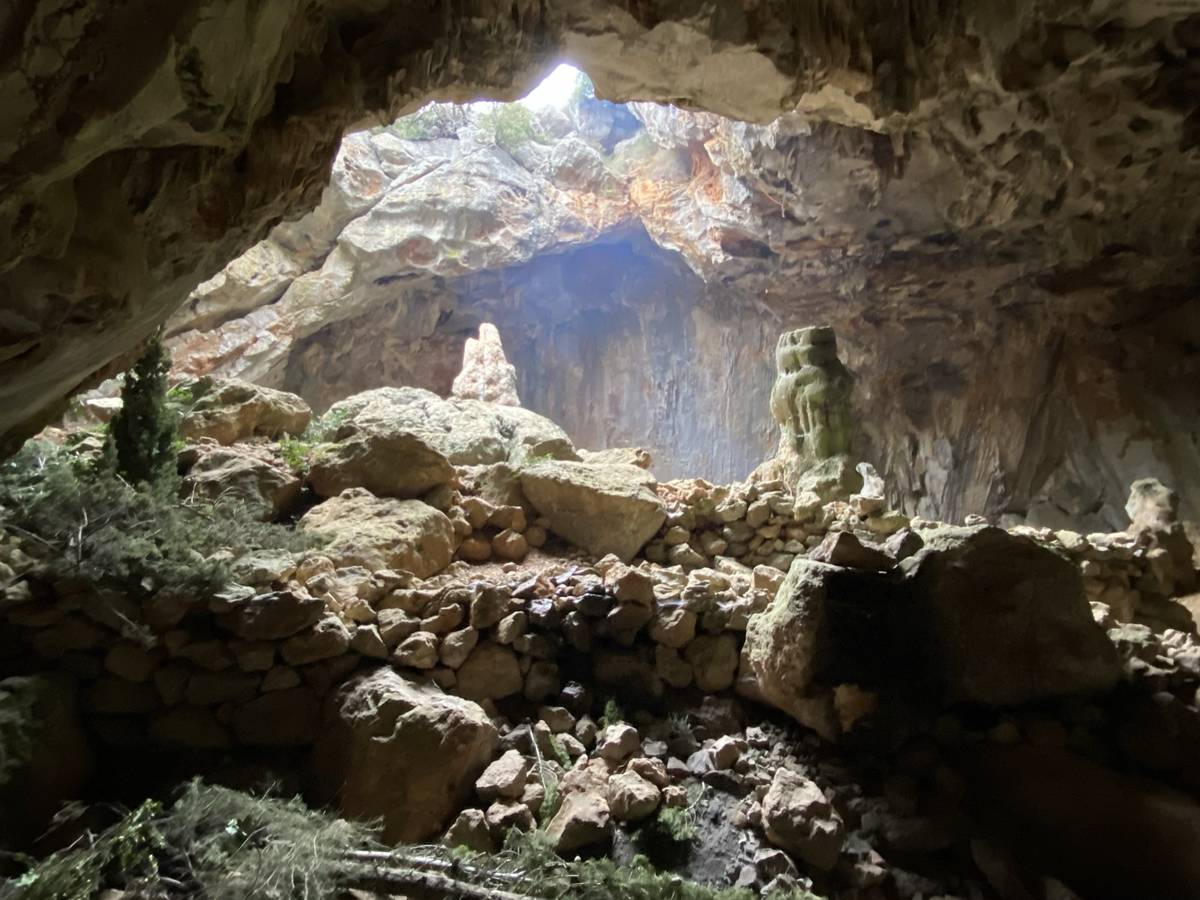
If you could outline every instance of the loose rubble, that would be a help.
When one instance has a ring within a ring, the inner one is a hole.
[[[209,597],[154,596],[143,607],[85,584],[46,579],[35,548],[17,534],[0,538],[6,659],[66,669],[82,684],[80,718],[102,742],[202,754],[245,748],[303,750],[319,795],[353,817],[382,819],[385,838],[495,849],[509,829],[540,829],[568,856],[704,820],[723,837],[701,876],[766,892],[796,888],[884,897],[968,895],[1000,870],[981,864],[973,877],[938,866],[937,855],[975,847],[963,804],[975,759],[987,748],[1057,747],[1196,789],[1200,786],[1200,642],[1184,597],[1197,580],[1165,487],[1135,485],[1129,532],[1085,535],[1024,527],[948,526],[888,511],[868,469],[859,494],[830,501],[764,477],[729,486],[692,481],[657,483],[646,470],[619,462],[577,461],[574,448],[546,430],[498,446],[482,431],[452,438],[487,452],[438,445],[430,480],[383,486],[339,451],[306,477],[307,507],[298,526],[326,540],[313,550],[262,552],[236,560],[236,583]],[[344,402],[353,425],[331,439],[351,443],[432,403],[420,395],[372,392]],[[198,442],[185,454],[197,489],[214,453],[269,459],[269,441],[257,438],[225,448]],[[455,401],[469,423],[503,415],[482,401]],[[317,484],[338,466],[353,481],[328,494]],[[548,442],[562,459],[520,458]],[[239,433],[265,429],[241,411]]]

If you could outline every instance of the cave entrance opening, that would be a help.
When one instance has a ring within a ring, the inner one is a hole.
[[[616,104],[599,99],[586,74],[561,63],[527,96],[516,102],[429,103],[409,116],[345,136],[319,207],[298,221],[281,224],[263,241],[198,288],[167,326],[168,341],[179,373],[237,377],[298,393],[319,412],[353,393],[382,386],[413,386],[450,396],[470,340],[504,362],[505,390],[527,408],[559,423],[580,448],[640,447],[648,451],[658,478],[703,477],[718,482],[745,478],[774,448],[774,424],[768,408],[776,337],[789,324],[736,284],[738,275],[772,265],[769,235],[760,234],[763,216],[733,153],[743,123],[651,103]]]

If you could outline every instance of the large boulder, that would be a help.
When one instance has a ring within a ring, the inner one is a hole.
[[[532,458],[577,459],[575,451],[565,433],[549,420],[523,408],[467,399],[446,400],[420,388],[379,388],[350,397],[332,406],[325,416],[325,421],[337,423],[328,443],[317,448],[309,477],[315,491],[322,496],[331,496],[348,487],[364,487],[381,496],[414,498],[454,478],[454,466],[487,465],[502,463],[520,464]]]
[[[798,773],[786,768],[779,768],[762,801],[762,819],[767,838],[771,843],[796,855],[810,866],[823,871],[832,870],[838,861],[845,839],[845,828],[840,817],[816,783]]]
[[[259,593],[249,592],[226,602],[217,617],[218,622],[242,640],[252,641],[282,640],[313,626],[320,620],[325,611],[325,603],[301,588]]]
[[[609,779],[615,767],[605,759],[593,758],[581,763],[566,773],[559,785],[560,806],[545,826],[545,834],[557,852],[566,855],[586,847],[610,842],[613,829],[613,821],[607,797]]]
[[[632,558],[660,528],[666,517],[665,508],[655,492],[656,481],[650,473],[634,466],[562,461],[546,461],[525,467],[521,475],[521,485],[527,499],[547,521],[551,530],[561,537],[599,557],[612,553],[626,561]]]
[[[388,569],[405,570],[421,578],[429,577],[445,568],[452,560],[458,541],[451,520],[438,510],[420,501],[380,498],[361,488],[351,488],[313,508],[300,519],[298,527],[321,533],[330,543],[321,551],[339,567],[362,566],[372,570]]]
[[[301,479],[286,467],[268,460],[244,447],[218,447],[204,446],[195,451],[195,461],[188,471],[184,484],[185,493],[213,500],[220,498],[234,498],[261,512],[261,517],[266,520],[275,519],[292,507],[300,496],[303,484]]]
[[[500,739],[494,726],[478,704],[444,693],[436,685],[411,682],[390,668],[382,668],[348,681],[329,699],[314,753],[314,769],[323,798],[336,803],[342,814],[355,819],[380,819],[384,840],[393,843],[427,840],[441,834],[455,814],[470,801],[475,783],[495,755]]]
[[[311,420],[312,411],[304,400],[293,394],[234,379],[209,384],[206,379],[202,379],[191,389],[195,392],[203,391],[181,420],[179,434],[188,439],[212,438],[222,444],[229,444],[255,436],[277,438],[283,435],[297,435],[303,432]]]
[[[1006,705],[1108,691],[1116,684],[1121,670],[1116,650],[1092,616],[1076,565],[1031,540],[991,526],[947,526],[924,532],[925,547],[900,565],[910,582],[916,615],[928,633],[921,650],[933,661],[946,700]]]
[[[1076,566],[1048,549],[1000,529],[984,526],[943,528],[924,532],[925,546],[890,575],[845,568],[802,557],[795,560],[770,606],[748,621],[739,691],[777,707],[829,739],[837,739],[867,716],[879,723],[902,715],[902,705],[970,702],[1000,706],[1100,692],[1113,687],[1120,672],[1116,651],[1092,617]]]
[[[778,708],[830,740],[839,736],[842,730],[834,705],[835,671],[839,646],[836,624],[842,595],[859,593],[855,588],[866,581],[862,574],[802,557],[795,559],[769,608],[749,619],[742,658],[752,677],[747,683],[739,682],[739,690]],[[859,659],[865,664],[873,660],[872,647],[845,642],[842,662]],[[866,672],[849,671],[848,677],[866,678]]]
[[[36,675],[25,677],[12,677],[0,681],[0,840],[20,843],[37,837],[65,801],[80,798],[93,766],[87,738],[78,718],[74,682],[67,676]]]

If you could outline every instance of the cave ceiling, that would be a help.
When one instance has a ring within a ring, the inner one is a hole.
[[[11,443],[60,412],[67,397],[117,371],[199,285],[282,223],[298,221],[320,201],[342,134],[384,124],[428,101],[520,97],[564,57],[588,73],[600,99],[631,102],[646,133],[686,156],[685,199],[720,213],[699,230],[679,199],[626,189],[612,216],[638,219],[655,242],[677,252],[708,285],[723,285],[788,325],[801,298],[805,316],[855,328],[845,344],[851,363],[871,372],[862,425],[868,447],[913,496],[964,495],[957,503],[1017,511],[1057,489],[1059,509],[1097,509],[1114,500],[1079,495],[1088,480],[1119,481],[1140,465],[1171,474],[1197,470],[1195,379],[1200,330],[1194,297],[1200,156],[1200,4],[1139,2],[675,3],[432,3],[197,0],[168,6],[146,2],[62,4],[25,0],[0,13],[0,427]],[[986,400],[990,425],[978,435],[979,403]]]

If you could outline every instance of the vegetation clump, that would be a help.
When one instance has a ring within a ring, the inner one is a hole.
[[[177,420],[167,401],[167,379],[171,363],[170,356],[160,339],[155,339],[147,351],[124,376],[121,408],[114,416],[109,426],[104,452],[104,464],[112,467],[116,474],[132,483],[154,483],[174,468],[176,456]]]
[[[625,715],[624,711],[615,698],[610,697],[605,702],[600,718],[599,723],[602,728],[605,728],[625,722]]]
[[[469,107],[460,104],[435,102],[426,105],[416,112],[398,119],[388,127],[393,134],[401,139],[418,141],[456,138],[461,130],[469,123]]]
[[[180,498],[181,479],[172,471],[164,471],[153,482],[133,485],[103,465],[94,466],[69,450],[43,441],[30,441],[12,458],[0,465],[0,526],[22,537],[29,552],[40,557],[53,577],[79,577],[96,584],[144,597],[161,590],[184,593],[220,590],[228,583],[230,558],[255,549],[305,549],[312,538],[281,525],[260,522],[260,510],[227,496],[214,501]]]
[[[211,501],[182,497],[182,482],[177,469],[177,408],[189,399],[167,391],[168,355],[157,340],[125,377],[122,409],[113,419],[98,459],[87,458],[80,442],[66,448],[44,441],[31,440],[13,457],[0,464],[0,526],[22,537],[30,553],[41,557],[52,577],[79,577],[98,585],[145,597],[162,590],[181,593],[219,590],[229,582],[229,561],[238,554],[258,549],[304,549],[313,537],[282,526],[262,522],[262,511],[230,496]]]
[[[301,435],[297,438],[285,437],[280,440],[278,445],[280,453],[285,463],[297,474],[305,474],[319,453],[318,445],[335,440],[339,428],[349,417],[351,411],[350,407],[333,407],[323,415],[312,420]]]
[[[545,143],[546,137],[531,111],[520,103],[496,104],[478,119],[478,127],[483,135],[490,138],[498,146],[511,154],[530,142]]]
[[[500,853],[480,854],[430,844],[385,848],[370,826],[350,823],[310,809],[299,800],[255,796],[192,781],[169,807],[150,800],[101,833],[88,833],[73,846],[40,861],[25,858],[26,871],[0,888],[2,900],[85,900],[109,888],[168,898],[193,898],[281,900],[335,898],[352,889],[391,894],[505,900],[749,900],[755,895],[747,890],[712,888],[656,870],[643,856],[619,865],[608,859],[564,861],[554,853],[543,833],[511,831]]]

